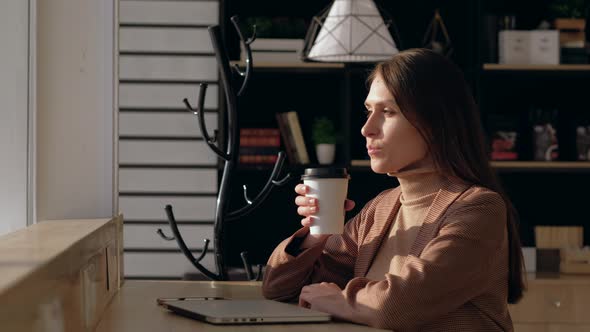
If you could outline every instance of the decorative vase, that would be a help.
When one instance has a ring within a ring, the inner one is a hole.
[[[316,155],[319,163],[322,164],[331,164],[334,162],[335,154],[335,144],[317,144],[316,147]]]

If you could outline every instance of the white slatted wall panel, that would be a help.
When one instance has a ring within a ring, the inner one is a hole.
[[[171,235],[164,210],[166,204],[172,205],[185,241],[195,255],[199,255],[205,238],[213,239],[213,224],[218,187],[217,158],[205,143],[196,117],[185,110],[182,99],[186,98],[196,106],[199,82],[209,83],[205,100],[205,117],[207,129],[211,135],[218,126],[219,77],[207,26],[217,24],[219,19],[219,2],[208,0],[119,0],[119,47],[119,207],[125,218],[124,238],[125,250],[125,275],[131,278],[182,278],[185,273],[197,273],[179,250],[175,241],[166,241],[155,233],[161,228],[166,235]],[[207,254],[203,265],[213,269],[213,254]]]

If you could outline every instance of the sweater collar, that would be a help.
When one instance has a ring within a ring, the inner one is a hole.
[[[401,203],[411,205],[414,203],[419,203],[420,199],[438,192],[438,190],[446,184],[446,179],[431,166],[423,166],[414,168],[401,170],[397,172],[388,173],[389,176],[392,176],[397,178],[400,184],[401,194]]]

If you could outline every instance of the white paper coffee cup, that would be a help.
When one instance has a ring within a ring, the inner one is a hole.
[[[307,168],[302,176],[303,183],[310,188],[305,197],[316,198],[318,201],[319,211],[312,215],[313,222],[310,228],[310,234],[343,234],[345,219],[344,203],[347,196],[348,183],[350,176],[345,168]]]

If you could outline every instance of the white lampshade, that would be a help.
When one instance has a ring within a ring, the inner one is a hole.
[[[306,56],[308,60],[327,62],[372,62],[384,60],[399,52],[386,24],[380,14],[373,0],[334,0],[325,18],[313,18],[321,27]]]

